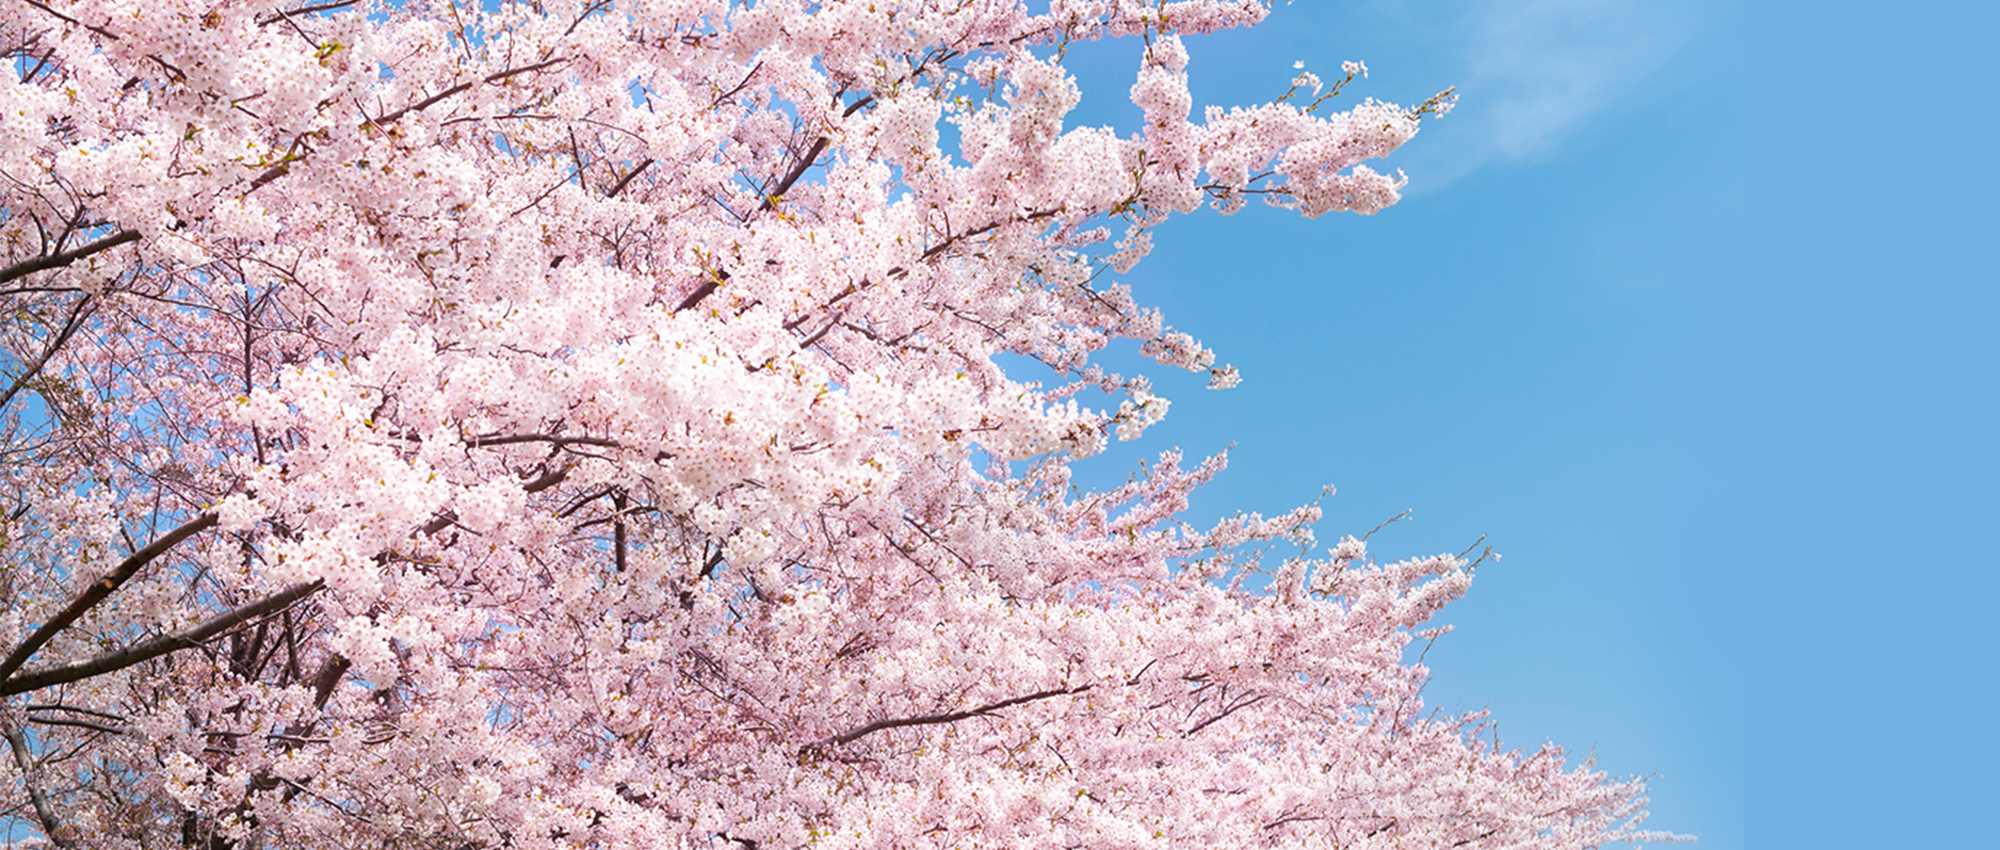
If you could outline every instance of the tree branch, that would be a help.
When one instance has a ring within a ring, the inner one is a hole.
[[[1197,724],[1183,733],[1184,737],[1192,736],[1207,727],[1235,713],[1241,709],[1255,705],[1265,700],[1267,695],[1260,694],[1242,699],[1228,705],[1221,711]]]
[[[777,199],[789,191],[825,150],[831,141],[827,136],[820,136],[778,184],[764,198],[759,207],[759,212],[775,209]],[[693,308],[714,292],[730,278],[727,270],[714,273],[689,294],[672,312],[677,313]]]
[[[38,770],[26,745],[25,738],[22,731],[8,719],[7,724],[0,732],[7,739],[15,761],[21,773],[23,785],[27,791],[44,836],[57,846],[63,848],[73,847],[40,782]]]
[[[109,236],[71,250],[45,255],[21,262],[0,270],[0,283],[8,282],[36,272],[66,266],[78,260],[139,239],[141,234],[132,230],[122,230]]]
[[[29,384],[48,362],[68,341],[80,327],[83,319],[92,300],[91,296],[85,295],[74,307],[62,330],[56,334],[40,356],[28,366],[0,397],[0,410],[4,410],[18,392]]]
[[[46,622],[19,645],[0,665],[0,682],[12,683],[10,678],[47,642],[102,601],[146,565],[189,537],[215,526],[220,518],[213,512],[206,512],[157,539],[124,560],[109,574],[94,582],[60,613]],[[15,693],[20,691],[0,691],[0,693]]]
[[[406,107],[374,121],[375,125],[392,123],[412,112],[422,111],[435,104],[470,89],[477,84],[490,84],[502,82],[514,76],[539,70],[568,61],[566,58],[555,58],[533,64],[504,70],[488,75],[476,83],[461,83],[446,89],[413,105]]]
[[[351,661],[337,653],[327,657],[315,675],[313,682],[314,706],[316,710],[323,709],[341,678],[352,666]]]
[[[293,585],[271,596],[239,607],[212,618],[192,628],[69,664],[28,670],[0,682],[0,697],[80,680],[126,668],[177,650],[197,646],[209,639],[250,620],[282,610],[325,588],[323,579]]]
[[[637,177],[655,162],[649,158],[642,161],[616,183],[606,194],[607,199],[614,198],[622,192],[632,180]]]
[[[729,276],[728,271],[720,271],[712,275],[685,298],[672,312],[676,313],[691,309],[719,288],[722,282],[726,281]]]
[[[570,444],[585,445],[608,448],[622,448],[623,444],[613,439],[584,436],[569,436],[550,434],[521,434],[507,435],[496,434],[492,435],[477,435],[464,438],[465,445],[469,447],[477,447],[538,442],[550,443],[560,447]]]
[[[831,140],[825,136],[820,136],[815,141],[807,153],[796,162],[790,172],[765,197],[760,207],[760,211],[775,209],[776,200],[789,191],[825,150]]]
[[[991,714],[1005,708],[1060,696],[1074,695],[1091,690],[1094,685],[1083,685],[1074,688],[1046,690],[993,703],[964,711],[939,714],[879,720],[809,745],[804,750],[816,750],[845,745],[875,732],[909,726],[944,724]]]
[[[119,41],[119,36],[101,27],[84,23],[74,18],[57,11],[45,4],[36,0],[23,0],[30,6],[71,24],[87,29],[111,41]]]
[[[332,0],[332,2],[325,2],[287,10],[283,10],[258,20],[259,26],[268,25],[292,16],[313,14],[319,12],[336,10],[355,5],[359,0]]]
[[[94,721],[69,718],[30,717],[29,722],[43,725],[81,728],[113,735],[123,735],[130,731],[122,727],[112,726]]]

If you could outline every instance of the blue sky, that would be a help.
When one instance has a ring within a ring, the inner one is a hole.
[[[1304,219],[1254,207],[1231,219],[1205,213],[1163,227],[1154,254],[1127,277],[1141,295],[1244,371],[1244,386],[1220,394],[1162,375],[1173,413],[1141,442],[1090,462],[1102,480],[1121,479],[1135,459],[1174,445],[1198,456],[1234,445],[1231,469],[1195,502],[1197,514],[1285,510],[1335,484],[1321,538],[1364,530],[1408,507],[1415,518],[1376,535],[1378,555],[1458,551],[1483,534],[1504,555],[1443,618],[1459,627],[1429,654],[1434,705],[1494,711],[1503,739],[1527,747],[1552,738],[1616,774],[1653,774],[1654,826],[1702,834],[1701,848],[1994,846],[1971,814],[1994,795],[1994,743],[1983,722],[1996,669],[1985,607],[1994,590],[1996,330],[1993,138],[1985,68],[1995,14],[1966,3],[1903,7],[1706,0],[1362,0],[1281,5],[1261,29],[1190,40],[1197,106],[1263,101],[1282,91],[1294,60],[1331,75],[1343,59],[1366,60],[1374,73],[1349,93],[1409,103],[1454,84],[1464,99],[1394,159],[1412,178],[1404,203],[1374,218]],[[1074,122],[1132,129],[1137,112],[1124,101],[1137,48],[1117,43],[1072,52],[1086,96]]]

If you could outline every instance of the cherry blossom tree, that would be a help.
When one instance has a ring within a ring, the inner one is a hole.
[[[94,848],[993,847],[1578,847],[1670,837],[1641,832],[1643,789],[1541,749],[1503,749],[1480,717],[1427,713],[1406,647],[1476,566],[1454,555],[1378,564],[1355,537],[1315,549],[1316,507],[1195,528],[1180,519],[1190,492],[1222,467],[1167,453],[1124,487],[1086,494],[1071,485],[1072,463],[1156,423],[1168,408],[1143,376],[1108,373],[1091,358],[1116,339],[1227,388],[1237,376],[1119,283],[1169,215],[1262,201],[1307,215],[1375,212],[1397,201],[1401,179],[1368,168],[1450,107],[1448,93],[1412,107],[1353,98],[1363,67],[1276,81],[1269,104],[1194,112],[1183,38],[1259,22],[1262,0],[961,0],[537,0],[480,4],[432,0],[16,0],[0,7],[0,491],[0,730],[9,744],[0,790],[11,841]],[[1065,122],[1080,93],[1061,63],[1066,45],[1100,38],[1129,45],[1143,127],[1131,136]],[[1033,357],[1062,378],[1052,389],[1004,372],[998,355]]]

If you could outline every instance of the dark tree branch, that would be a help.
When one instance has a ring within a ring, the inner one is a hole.
[[[1473,842],[1482,840],[1492,836],[1497,833],[1498,829],[1491,829],[1479,835],[1469,838],[1460,840],[1453,843],[1451,847],[1460,847],[1469,844]]]
[[[556,469],[548,471],[534,479],[523,484],[523,491],[531,494],[549,489],[561,483],[573,468],[569,464]]]
[[[616,197],[638,176],[653,164],[654,160],[649,158],[642,161],[616,183],[606,194],[607,199]]]
[[[622,444],[612,439],[586,436],[569,436],[545,434],[519,434],[515,435],[480,435],[465,438],[465,444],[469,447],[477,447],[537,442],[545,442],[561,447],[567,444],[587,445],[608,448],[621,448]]]
[[[80,259],[135,241],[140,238],[140,233],[132,230],[123,230],[72,250],[45,255],[21,262],[0,270],[0,283],[5,283],[36,272],[66,266]]]
[[[803,350],[817,343],[833,330],[845,315],[837,313],[827,324],[818,331],[800,341],[798,347]]]
[[[476,83],[462,83],[444,90],[424,100],[377,119],[368,120],[367,124],[379,127],[395,122],[413,112],[421,111],[441,101],[470,89],[476,85],[501,82],[514,76],[539,70],[567,61],[561,57],[517,68],[506,69],[487,76]],[[250,181],[244,195],[248,194],[289,173],[290,163],[286,161],[272,166]],[[295,140],[293,152],[288,152],[288,159],[295,152],[298,144]]]
[[[691,309],[719,288],[729,277],[728,271],[721,271],[715,273],[689,294],[672,312],[676,313]]]
[[[127,718],[122,715],[58,703],[44,703],[26,705],[26,712],[48,712],[55,711],[88,715],[112,722],[126,722]]]
[[[616,519],[614,526],[614,547],[616,572],[624,573],[627,565],[627,528],[624,522],[628,501],[625,493],[621,490],[611,493]]]
[[[112,735],[125,735],[129,730],[122,727],[113,726],[94,721],[70,718],[30,717],[29,722],[42,725],[80,728]]]
[[[191,648],[252,619],[281,611],[325,588],[322,579],[294,585],[263,599],[235,608],[184,631],[167,635],[70,664],[27,670],[0,683],[0,696],[16,694],[80,680],[126,668],[181,649]]]
[[[415,104],[396,111],[372,122],[379,125],[392,123],[413,112],[422,111],[448,98],[468,90],[479,84],[492,84],[502,82],[512,77],[542,69],[565,62],[566,58],[555,58],[529,65],[507,69],[488,75],[476,83],[462,83],[446,89]]]
[[[825,150],[831,140],[825,136],[819,136],[807,152],[796,162],[791,170],[766,196],[760,206],[760,212],[774,209],[778,200],[789,191]]]
[[[1074,695],[1091,690],[1094,685],[1084,685],[1073,688],[1046,690],[993,703],[964,711],[920,716],[879,720],[806,746],[806,750],[820,750],[847,744],[878,731],[911,726],[945,724],[980,716],[990,715],[1005,708],[1060,696]]]
[[[697,582],[707,580],[713,575],[714,571],[724,560],[724,550],[718,546],[707,558],[696,578]],[[692,610],[695,602],[695,596],[693,591],[689,589],[684,589],[679,592],[678,598],[682,608],[686,610]]]
[[[75,304],[62,330],[57,333],[39,357],[24,370],[0,397],[0,410],[4,410],[18,392],[29,384],[48,362],[69,340],[80,327],[92,300],[87,294]]]
[[[109,574],[94,582],[60,613],[45,623],[21,643],[0,665],[0,681],[11,685],[13,676],[43,645],[102,601],[145,566],[190,536],[215,526],[220,519],[214,512],[207,512],[158,538],[123,561]],[[21,691],[9,691],[0,686],[0,693],[17,693]]]
[[[339,654],[334,654],[327,657],[315,675],[313,680],[314,706],[316,710],[323,709],[339,681],[352,666],[351,661]]]
[[[573,467],[568,465],[546,472],[538,477],[523,484],[523,492],[533,494],[553,487],[565,480]],[[418,530],[411,536],[418,537],[435,534],[456,523],[458,519],[457,513],[445,509]],[[599,438],[548,438],[537,435],[532,440],[559,439],[566,442],[582,442]],[[529,442],[531,439],[505,439],[504,442]],[[483,443],[490,446],[500,440],[490,440]],[[388,553],[383,553],[380,557],[386,557]]]
[[[710,109],[714,109],[724,101],[736,95],[746,88],[761,68],[763,63],[758,61],[745,76],[739,84],[727,92],[720,94],[712,101]]]
[[[28,5],[69,23],[89,30],[111,41],[119,41],[119,36],[101,27],[86,24],[74,18],[57,11],[45,4],[36,0],[24,0]]]
[[[313,14],[319,12],[336,10],[355,5],[359,0],[335,0],[327,2],[305,6],[288,10],[283,10],[259,20],[259,25],[267,25],[293,16]]]
[[[446,510],[440,513],[418,530],[412,537],[422,537],[436,534],[451,526],[457,522],[458,516],[454,511]],[[377,554],[378,563],[386,559],[389,553]]]
[[[1261,694],[1239,700],[1227,706],[1215,715],[1206,719],[1184,732],[1184,736],[1192,736],[1208,726],[1225,718],[1244,708],[1252,706],[1265,700],[1267,696]]]
[[[795,162],[792,168],[764,198],[759,207],[759,212],[773,210],[781,197],[790,190],[826,149],[831,141],[827,136],[819,136],[807,152]],[[672,312],[676,313],[694,308],[730,278],[727,270],[714,273],[687,296]]]

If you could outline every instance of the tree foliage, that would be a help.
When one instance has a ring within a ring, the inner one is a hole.
[[[1273,103],[1194,114],[1182,37],[1259,22],[1260,0],[1054,0],[1036,12],[1013,0],[551,0],[499,3],[212,0],[24,0],[0,7],[0,366],[0,726],[9,744],[0,802],[15,838],[78,847],[1238,847],[1581,847],[1638,836],[1642,785],[1565,764],[1560,749],[1502,750],[1479,718],[1425,714],[1404,646],[1472,573],[1459,556],[1376,564],[1353,537],[1312,556],[1313,508],[1195,528],[1178,519],[1190,491],[1221,468],[1167,454],[1125,487],[1083,494],[1071,485],[1071,462],[1141,432],[1167,409],[1143,376],[1107,373],[1091,355],[1124,338],[1164,365],[1236,377],[1118,282],[1168,215],[1262,200],[1312,216],[1391,205],[1401,180],[1368,169],[1451,103],[1352,102],[1358,64],[1327,80],[1303,71]],[[1130,45],[1144,127],[1132,136],[1064,123],[1079,94],[1060,62],[1070,43],[1115,37]],[[998,354],[1036,358],[1063,378],[1050,389],[1004,373]],[[1259,557],[1289,540],[1300,557]]]

